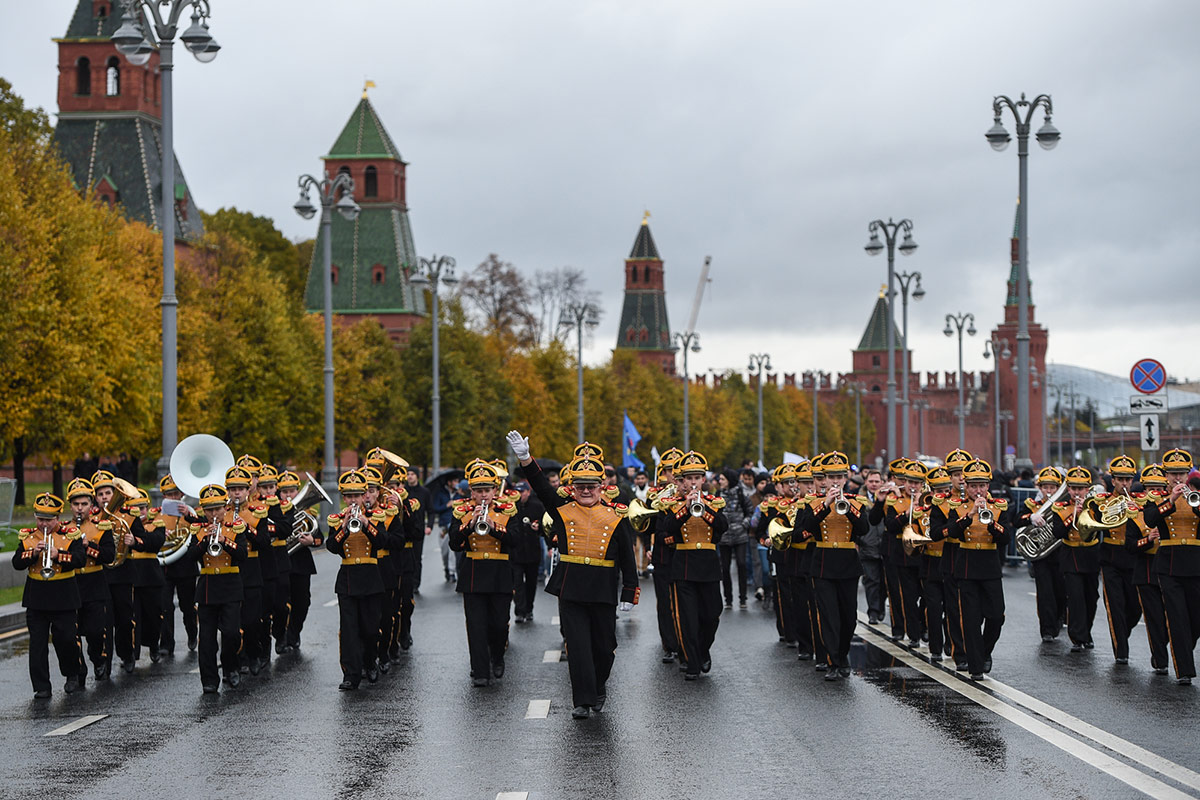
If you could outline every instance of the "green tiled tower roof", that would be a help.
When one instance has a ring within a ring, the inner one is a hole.
[[[1008,280],[1006,305],[1016,307],[1019,303],[1018,291],[1019,273],[1019,262],[1018,241],[1020,234],[1020,210],[1019,201],[1016,209],[1011,244],[1011,264],[1010,275]],[[1029,303],[1033,305],[1032,294],[1032,280],[1029,280]]]
[[[377,115],[365,92],[363,97],[341,133],[337,138],[326,158],[382,158],[402,160],[399,151]]]
[[[886,293],[886,286],[881,291],[856,351],[887,351],[887,329],[888,319]],[[901,350],[901,337],[893,322],[894,350]]]
[[[639,230],[629,257],[631,259],[648,259],[661,260],[649,228],[649,224],[643,224]]]

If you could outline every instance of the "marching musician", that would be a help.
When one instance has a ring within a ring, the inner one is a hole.
[[[81,603],[75,571],[86,562],[85,545],[77,528],[72,524],[63,525],[59,519],[64,507],[63,501],[52,493],[41,493],[34,500],[35,527],[20,529],[18,546],[12,559],[14,569],[27,571],[22,600],[25,609],[29,639],[29,671],[36,699],[48,699],[52,694],[49,667],[49,646],[52,638],[61,673],[66,679],[64,690],[69,694],[79,689],[81,656],[77,634],[77,618]]]
[[[1133,583],[1134,553],[1125,545],[1129,526],[1128,522],[1115,528],[1104,530],[1100,549],[1100,564],[1103,593],[1115,661],[1120,665],[1128,664],[1130,633],[1141,617],[1140,607]],[[1137,473],[1137,463],[1129,456],[1122,454],[1112,459],[1107,467],[1113,481],[1113,496],[1124,497],[1132,516],[1139,516],[1141,507],[1145,502],[1145,494],[1132,492],[1132,485]]]
[[[522,480],[515,485],[520,497],[516,504],[517,510],[510,524],[510,529],[515,537],[510,559],[514,582],[514,606],[515,620],[518,624],[531,622],[538,581],[538,571],[541,558],[541,526],[545,508],[532,494],[532,489],[527,481]]]
[[[676,629],[679,636],[680,650],[686,665],[685,680],[692,681],[711,670],[711,652],[722,609],[720,589],[720,561],[715,545],[729,526],[723,511],[725,499],[702,492],[708,466],[703,454],[690,450],[677,462],[676,470],[678,490],[672,502],[664,506],[665,535],[663,541],[674,550],[670,574],[674,603]],[[794,491],[795,482],[793,468],[791,479]]]
[[[195,651],[198,643],[198,627],[195,594],[199,565],[195,559],[184,557],[164,566],[164,583],[162,595],[162,627],[159,645],[160,654],[169,657],[173,656],[175,647],[175,630],[174,613],[176,597],[181,613],[189,651]],[[186,506],[182,506],[182,516],[162,514],[164,532],[168,539],[180,529],[185,529],[198,522],[198,518]],[[168,473],[158,483],[164,501],[174,501],[182,505],[183,494]]]
[[[357,690],[364,674],[372,684],[378,680],[378,669],[375,659],[384,585],[378,568],[377,551],[386,545],[386,532],[364,510],[367,481],[361,470],[349,470],[339,478],[338,487],[345,505],[343,510],[328,517],[330,533],[326,541],[326,549],[341,557],[341,566],[335,582],[339,608],[339,655],[343,676],[339,689],[344,691]]]
[[[1159,550],[1153,559],[1161,590],[1177,682],[1181,685],[1189,685],[1196,676],[1194,652],[1200,633],[1200,516],[1200,498],[1185,497],[1197,493],[1186,481],[1194,463],[1191,454],[1183,449],[1172,449],[1163,454],[1162,466],[1168,480],[1167,494],[1156,504],[1147,504],[1144,510],[1146,526],[1151,529],[1151,537],[1156,531]]]
[[[279,471],[271,464],[264,464],[259,473],[257,482],[259,501],[266,509],[267,514],[264,522],[270,543],[270,550],[262,554],[263,566],[272,561],[274,578],[269,581],[264,573],[264,586],[262,628],[262,653],[269,653],[273,637],[275,654],[282,654],[287,651],[286,634],[289,612],[288,602],[290,595],[290,559],[287,546],[291,528],[286,523],[278,495]]]
[[[857,623],[857,587],[861,570],[855,543],[868,531],[867,512],[862,502],[855,497],[844,495],[843,488],[849,471],[849,462],[843,453],[834,451],[819,458],[828,487],[824,497],[810,503],[802,515],[800,538],[814,538],[816,550],[813,556],[812,569],[818,613],[818,625],[828,665],[824,680],[833,681],[850,676],[849,652],[852,635]]]
[[[220,484],[208,484],[201,489],[199,500],[199,519],[193,526],[193,537],[186,557],[198,563],[200,567],[196,588],[197,612],[199,633],[198,662],[203,692],[209,695],[218,692],[222,671],[225,683],[233,690],[240,686],[240,653],[242,641],[242,619],[241,606],[244,590],[240,572],[247,560],[246,524],[234,507],[229,507],[229,493]],[[220,635],[220,671],[218,671],[218,631]]]
[[[414,495],[407,466],[400,465],[393,473],[388,482],[388,487],[391,492],[391,501],[398,510],[399,527],[396,536],[398,579],[398,621],[395,635],[388,649],[388,656],[394,664],[400,661],[399,650],[408,651],[413,643],[411,632],[412,619],[415,608],[414,598],[420,565],[420,551],[423,546],[426,533],[424,507],[420,499]]]
[[[921,581],[922,595],[924,602],[925,624],[929,639],[930,660],[934,662],[942,661],[943,653],[949,654],[948,628],[953,623],[945,614],[945,589],[942,565],[946,540],[942,538],[930,542],[922,548]],[[949,508],[949,491],[951,484],[949,472],[942,466],[928,470],[926,478],[931,494],[929,507],[921,509],[923,515],[920,519],[925,535],[931,538],[932,520],[936,509],[940,509],[944,526],[945,515]]]
[[[473,687],[489,686],[493,678],[502,678],[505,671],[504,656],[508,641],[509,606],[512,597],[513,577],[508,560],[513,541],[508,525],[517,508],[513,504],[497,499],[503,482],[495,466],[485,461],[477,460],[468,465],[466,478],[470,487],[470,498],[455,505],[449,532],[449,543],[452,551],[463,552],[465,557],[459,570],[456,591],[462,594]]]
[[[143,533],[132,545],[129,556],[133,564],[134,579],[135,637],[133,660],[138,661],[143,643],[148,649],[152,663],[157,663],[162,659],[159,650],[163,616],[162,599],[164,582],[163,567],[158,561],[158,553],[165,542],[166,535],[162,520],[150,512],[150,499],[148,493],[138,487],[138,495],[127,504],[127,510],[141,522]]]
[[[942,564],[942,574],[945,593],[945,613],[950,622],[948,629],[951,655],[955,663],[955,671],[966,672],[968,668],[963,630],[957,578],[958,541],[955,536],[948,533],[944,537]],[[951,478],[950,494],[951,502],[945,516],[941,516],[941,509],[935,506],[931,511],[930,531],[943,529],[949,520],[948,513],[956,502],[966,502],[966,487],[964,477],[964,467],[975,458],[964,449],[956,449],[947,454],[944,464]]]
[[[806,619],[813,648],[814,671],[825,672],[829,669],[829,659],[820,630],[814,570],[816,555],[815,539],[796,534],[802,531],[807,511],[821,504],[829,487],[823,464],[826,454],[820,453],[806,465],[798,469],[799,494],[804,500],[804,504],[798,511],[792,538],[792,547],[801,546],[802,564],[807,584],[807,598]]]
[[[385,674],[390,671],[390,660],[389,647],[398,630],[399,601],[399,576],[395,565],[404,543],[402,527],[403,518],[399,509],[381,499],[382,477],[380,469],[385,462],[381,454],[375,460],[369,452],[366,465],[360,470],[366,480],[363,509],[367,516],[377,524],[383,536],[376,551],[377,565],[383,586],[380,603],[379,633],[376,639],[376,651],[368,654],[368,660],[377,663],[379,671]],[[377,447],[373,453],[381,452]],[[378,468],[371,463],[379,464]]]
[[[784,540],[768,543],[771,548],[769,558],[774,565],[776,592],[776,626],[785,645],[797,647],[801,660],[810,660],[812,655],[811,631],[807,623],[808,583],[803,556],[811,541],[794,541],[788,536]],[[776,495],[760,503],[761,514],[759,528],[763,535],[768,533],[772,522],[777,521],[788,528],[793,528],[799,511],[803,507],[805,498],[800,496],[795,464],[782,464],[772,470],[771,477],[777,491]]]
[[[1068,634],[1072,643],[1071,652],[1093,649],[1092,627],[1097,609],[1100,565],[1099,537],[1085,538],[1077,523],[1092,485],[1092,475],[1086,467],[1077,466],[1068,469],[1066,475],[1067,497],[1053,506],[1052,522],[1056,537],[1063,540],[1065,547],[1061,549],[1059,561],[1066,589]]]
[[[239,665],[240,673],[258,675],[266,661],[262,646],[262,611],[264,584],[263,577],[263,552],[271,558],[269,534],[266,524],[261,524],[266,516],[266,507],[250,500],[254,477],[246,467],[234,465],[225,472],[225,483],[230,509],[245,525],[246,560],[240,565],[240,574],[243,591],[241,600],[242,658]]]
[[[300,649],[302,629],[311,605],[311,577],[317,573],[311,548],[324,546],[324,538],[319,528],[314,525],[314,533],[305,533],[299,537],[299,547],[289,555],[289,604],[286,633],[287,650],[296,651]],[[311,511],[294,509],[292,503],[300,489],[300,480],[295,472],[285,471],[278,480],[277,485],[283,529],[292,535],[298,514],[315,513],[315,508]]]
[[[920,595],[920,554],[906,555],[902,539],[904,530],[909,524],[910,512],[915,506],[914,490],[918,496],[924,485],[924,467],[920,463],[901,458],[893,461],[889,466],[889,482],[878,491],[868,517],[869,524],[884,523],[884,557],[890,607],[892,611],[892,641],[901,641],[907,632],[910,648],[920,647],[922,627],[917,600]]]
[[[1067,611],[1066,587],[1058,557],[1046,557],[1030,562],[1035,581],[1036,603],[1041,639],[1045,643],[1052,642],[1060,634]],[[1017,516],[1017,528],[1030,526],[1045,528],[1051,526],[1051,518],[1046,514],[1038,513],[1038,509],[1059,491],[1065,477],[1057,468],[1048,465],[1037,474],[1036,484],[1040,494],[1035,498],[1027,498]]]
[[[1001,632],[1004,620],[1004,601],[1000,560],[996,551],[1008,543],[1009,533],[1002,521],[1008,508],[1006,500],[991,498],[988,489],[993,473],[987,461],[976,459],[966,464],[962,471],[966,489],[966,500],[952,501],[948,520],[940,533],[955,541],[956,553],[953,568],[959,599],[959,611],[966,662],[971,680],[978,681],[992,669],[992,652]]]
[[[141,520],[129,515],[121,508],[115,508],[111,515],[104,510],[101,517],[111,523],[115,550],[114,560],[105,566],[105,574],[110,594],[110,616],[107,622],[107,639],[111,646],[108,653],[109,674],[114,653],[120,659],[122,670],[128,674],[135,670],[134,647],[135,637],[134,568],[128,556],[134,543],[144,533]],[[99,469],[91,477],[97,507],[102,510],[107,509],[116,492],[116,482],[112,473]]]
[[[1160,530],[1156,527],[1150,528],[1145,521],[1145,508],[1150,505],[1157,505],[1166,501],[1168,495],[1166,474],[1160,465],[1154,464],[1142,469],[1141,482],[1145,490],[1140,512],[1127,523],[1126,540],[1127,546],[1135,556],[1133,579],[1148,637],[1152,669],[1156,675],[1167,675],[1169,666],[1168,645],[1168,633],[1162,594],[1155,566],[1155,559],[1159,549]]]
[[[534,492],[552,518],[560,555],[557,565],[547,581],[546,591],[559,597],[559,614],[566,643],[574,707],[572,718],[587,719],[593,710],[601,711],[606,702],[606,685],[614,660],[616,645],[616,610],[631,611],[639,596],[637,568],[633,555],[633,533],[622,505],[600,502],[600,483],[603,476],[603,463],[587,458],[576,458],[570,465],[572,484],[556,492],[530,454],[528,439],[511,430],[506,438]]]
[[[86,657],[92,663],[94,677],[97,681],[109,678],[111,643],[108,638],[107,620],[111,602],[111,598],[103,566],[112,561],[115,554],[111,523],[96,515],[93,503],[94,489],[88,479],[76,478],[67,486],[67,495],[73,517],[72,526],[77,529],[85,550],[85,561],[75,573],[81,602],[77,622],[79,637],[87,640]],[[79,674],[80,685],[86,684],[87,664],[81,651]]]
[[[662,511],[661,504],[668,501],[676,490],[674,468],[683,454],[680,449],[673,447],[661,454],[657,469],[655,485],[648,493],[648,506],[660,512],[652,521],[650,529],[653,533],[650,556],[651,570],[655,593],[657,621],[663,653],[661,659],[662,663],[673,663],[680,654],[679,640],[674,623],[675,616],[669,575],[673,550],[661,540],[665,537],[665,526],[660,525]],[[679,658],[680,668],[685,663]]]

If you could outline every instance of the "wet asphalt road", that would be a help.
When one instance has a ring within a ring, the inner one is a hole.
[[[338,692],[337,609],[330,605],[336,560],[320,556],[302,653],[276,657],[267,672],[217,696],[202,696],[194,653],[154,666],[144,656],[136,672],[67,697],[57,676],[51,702],[32,700],[23,640],[0,644],[0,742],[7,762],[0,797],[114,797],[136,792],[157,797],[313,797],[495,798],[502,792],[528,793],[526,798],[764,798],[790,796],[1097,798],[1200,796],[1200,686],[1184,687],[1150,673],[1144,628],[1134,629],[1130,667],[1114,666],[1101,606],[1093,652],[1070,655],[1064,638],[1044,646],[1037,635],[1032,582],[1021,569],[1006,571],[1007,622],[995,655],[993,690],[1012,688],[1052,706],[1033,713],[1018,702],[979,692],[950,672],[918,664],[862,625],[852,653],[855,676],[832,685],[777,641],[771,616],[756,604],[724,612],[713,653],[713,672],[696,683],[685,683],[674,665],[661,665],[650,581],[643,581],[642,605],[618,620],[619,647],[606,710],[587,721],[572,721],[566,663],[544,661],[559,645],[554,597],[539,593],[533,624],[512,626],[505,678],[487,689],[470,688],[461,602],[442,578],[435,538],[427,540],[425,581],[414,619],[414,648],[390,674],[354,693]],[[43,735],[89,714],[109,716],[62,737]],[[525,718],[532,700],[550,700],[546,719]]]

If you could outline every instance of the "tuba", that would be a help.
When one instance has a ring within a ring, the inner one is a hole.
[[[1036,526],[1031,524],[1018,530],[1015,536],[1015,544],[1017,549],[1023,557],[1030,561],[1037,561],[1045,558],[1055,551],[1061,544],[1062,540],[1055,536],[1051,525]],[[1043,516],[1062,496],[1068,490],[1065,482],[1034,512],[1039,516]]]
[[[920,531],[913,524],[914,507],[918,505],[923,507],[932,501],[932,494],[927,492],[918,497],[910,497],[907,522],[901,533],[902,544],[905,554],[911,556],[920,548],[933,541],[930,536]]]
[[[767,530],[770,543],[775,550],[786,550],[791,544],[799,507],[797,501],[793,500],[782,511],[782,517],[777,517],[771,520]]]
[[[176,523],[175,529],[169,533],[162,547],[158,552],[157,559],[161,566],[167,566],[174,563],[182,558],[190,545],[193,538],[190,525],[181,518]]]
[[[121,478],[114,478],[114,492],[107,504],[102,508],[102,512],[112,525],[115,548],[115,555],[113,561],[107,567],[117,567],[123,564],[129,555],[129,549],[124,540],[125,534],[130,533],[130,526],[120,512],[121,508],[129,501],[140,498],[136,487]]]
[[[183,494],[197,498],[205,485],[223,483],[226,471],[235,465],[233,454],[229,447],[217,437],[206,434],[196,434],[186,438],[175,447],[170,459],[170,470],[172,478]]]
[[[627,518],[634,530],[640,533],[644,533],[649,530],[651,523],[658,512],[644,503],[640,500],[635,498],[629,503],[627,514]]]
[[[291,554],[302,546],[300,541],[303,536],[314,534],[318,528],[317,522],[307,511],[311,508],[323,502],[332,503],[328,495],[312,475],[306,472],[307,483],[291,502],[295,514],[292,533],[288,537],[286,542],[287,553]]]

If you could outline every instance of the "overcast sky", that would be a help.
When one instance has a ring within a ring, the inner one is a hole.
[[[712,282],[698,317],[703,351],[690,357],[691,371],[744,367],[749,352],[769,352],[776,371],[846,370],[886,274],[886,259],[864,253],[870,219],[910,217],[920,249],[896,268],[922,271],[927,297],[909,307],[914,370],[955,370],[956,342],[942,335],[946,312],[973,311],[981,333],[965,349],[966,369],[989,369],[982,337],[1002,318],[1018,177],[1016,146],[994,153],[985,140],[994,94],[1051,93],[1062,144],[1049,153],[1030,143],[1030,269],[1038,319],[1050,328],[1050,360],[1124,374],[1138,357],[1158,357],[1176,377],[1200,377],[1200,159],[1197,155],[1200,3],[1013,0],[1003,3],[761,2],[757,0],[470,2],[212,0],[211,30],[224,48],[212,64],[201,65],[176,48],[176,149],[196,200],[207,211],[231,205],[271,217],[290,238],[311,238],[317,227],[291,211],[298,174],[315,170],[358,101],[365,77],[377,82],[370,96],[407,162],[410,211],[418,252],[453,255],[467,269],[494,251],[527,273],[568,264],[585,269],[603,299],[604,318],[584,358],[603,362],[616,339],[626,257],[645,208],[665,264],[672,328],[685,327],[704,255],[712,255]],[[76,0],[42,0],[6,7],[0,72],[28,102],[55,112],[56,37],[64,33]]]

